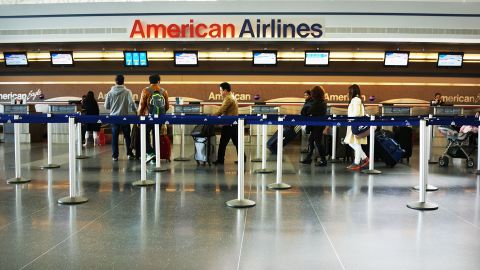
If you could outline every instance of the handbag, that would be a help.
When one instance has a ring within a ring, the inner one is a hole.
[[[370,126],[352,126],[351,128],[353,136],[354,134],[356,138],[364,138],[368,136],[370,132]],[[365,109],[362,103],[362,115],[365,115]]]

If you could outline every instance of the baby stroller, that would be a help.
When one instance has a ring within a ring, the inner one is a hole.
[[[474,168],[474,160],[469,156],[474,152],[475,148],[470,142],[469,144],[469,138],[472,132],[463,133],[456,130],[452,127],[448,126],[439,126],[439,131],[447,137],[448,143],[444,153],[440,156],[439,161],[439,167],[447,167],[449,163],[449,157],[454,158],[459,158],[467,160],[466,164],[467,168]]]

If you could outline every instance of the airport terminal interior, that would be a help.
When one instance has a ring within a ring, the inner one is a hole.
[[[443,0],[403,1],[382,0],[346,1],[246,1],[8,0],[0,2],[0,269],[337,269],[341,270],[402,269],[480,269],[480,156],[478,148],[480,117],[480,1]],[[118,136],[119,156],[112,152],[115,115],[106,107],[110,89],[119,84],[118,75],[123,74],[130,99],[139,106],[144,89],[150,85],[152,75],[158,74],[170,106],[166,112],[137,115],[128,105],[119,117],[131,129],[134,155],[128,155],[125,134]],[[160,137],[153,147],[157,156],[145,153],[140,122],[167,119],[159,128]],[[301,114],[307,89],[315,93],[318,85],[324,89],[325,115]],[[355,152],[346,140],[361,125],[368,125],[362,149],[368,157],[355,166]],[[224,163],[217,156],[225,127],[234,129],[240,155],[232,142],[227,145]],[[354,84],[360,87],[361,115],[352,115],[351,89]],[[225,118],[213,116],[230,97],[239,109]],[[93,97],[100,111],[87,117],[86,99]],[[308,142],[317,135],[326,152],[325,165],[316,145]],[[218,89],[230,82],[232,95]],[[315,122],[328,127],[319,136]]]

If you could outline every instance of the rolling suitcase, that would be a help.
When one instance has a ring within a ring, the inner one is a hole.
[[[169,137],[167,136],[169,135],[161,135],[160,138],[160,158],[165,160],[168,162],[172,161],[171,160],[171,142]]]
[[[210,167],[212,161],[217,159],[216,158],[216,136],[211,136],[207,137],[193,137],[195,149],[194,158],[199,166],[202,162],[204,166],[207,162]]]
[[[385,162],[387,166],[394,167],[401,159],[404,153],[404,151],[401,147],[399,143],[393,138],[393,134],[384,130],[381,130],[375,133],[375,153]]]
[[[400,144],[401,148],[405,151],[402,157],[407,159],[407,162],[409,162],[409,158],[411,157],[412,153],[412,148],[413,142],[412,137],[413,131],[411,127],[405,126],[401,126],[403,127],[395,127],[393,128],[394,136],[395,140]]]
[[[296,137],[299,133],[301,129],[301,126],[286,126],[284,127],[283,146],[285,146],[290,142],[296,138]],[[273,155],[277,153],[278,131],[277,130],[267,142],[267,147]]]

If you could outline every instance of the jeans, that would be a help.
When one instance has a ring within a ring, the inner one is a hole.
[[[122,132],[125,139],[125,143],[127,155],[131,155],[133,156],[132,152],[130,148],[131,140],[130,134],[131,130],[129,124],[113,124],[111,125],[112,129],[112,157],[114,158],[118,158],[119,154],[118,145],[118,139],[120,131]]]
[[[314,126],[312,130],[308,140],[309,146],[309,152],[306,159],[311,159],[313,155],[314,149],[314,145],[316,145],[318,152],[319,155],[322,160],[325,160],[326,153],[324,144],[323,143],[323,130],[326,128],[323,126]]]

